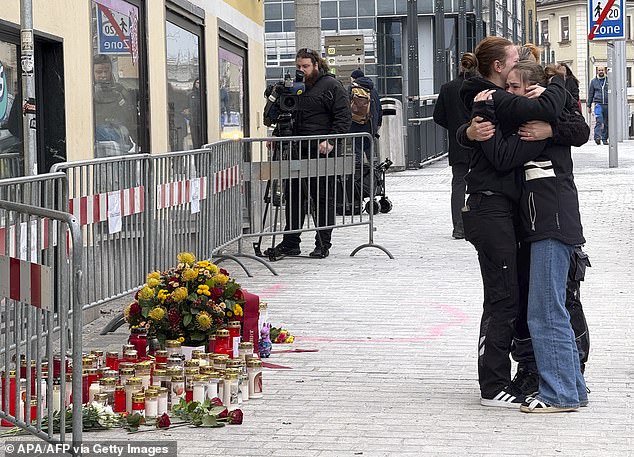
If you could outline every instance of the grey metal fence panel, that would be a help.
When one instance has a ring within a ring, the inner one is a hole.
[[[82,354],[83,244],[78,223],[72,215],[54,210],[0,200],[0,236],[3,240],[0,246],[0,305],[3,329],[0,333],[0,365],[2,369],[2,400],[0,404],[0,417],[5,425],[14,425],[37,437],[53,443],[67,442],[67,428],[72,429],[72,441],[75,446],[82,442],[82,401],[74,401],[72,408],[72,423],[67,425],[65,415],[67,391],[71,390],[75,398],[82,398]],[[59,432],[46,425],[53,424],[53,413],[61,410]],[[72,366],[72,382],[67,383],[67,367]]]
[[[0,179],[12,178],[22,176],[23,174],[23,164],[22,153],[0,153]]]
[[[80,224],[85,244],[87,299],[85,308],[91,308],[105,301],[125,295],[133,291],[144,282],[148,269],[149,256],[143,255],[150,250],[148,232],[151,228],[146,207],[149,196],[149,155],[129,155],[125,156],[56,164],[52,168],[53,172],[62,171],[66,174],[68,182],[68,195],[63,208],[75,216]]]
[[[315,246],[330,248],[330,232],[335,228],[367,225],[369,229],[368,242],[359,246],[353,253],[362,248],[370,246],[376,247],[391,255],[385,248],[374,244],[373,237],[374,227],[373,222],[375,203],[375,162],[373,141],[370,134],[358,134],[256,138],[243,139],[247,156],[244,168],[244,177],[249,196],[248,201],[251,224],[248,233],[243,233],[244,237],[258,238],[254,243],[255,255],[263,255],[275,260],[276,256],[274,248],[282,234],[286,239],[285,243],[295,246],[299,245],[299,234],[309,231],[315,233]],[[367,204],[370,211],[363,212]],[[365,155],[360,150],[368,150]],[[324,148],[331,149],[327,154]]]
[[[434,123],[433,118],[433,111],[438,95],[427,95],[419,98],[421,118],[408,118],[408,125],[417,127],[413,130],[417,133],[421,146],[419,155],[412,148],[413,141],[408,141],[407,162],[409,168],[418,168],[423,165],[426,161],[440,156],[448,152],[448,147],[446,130]]]

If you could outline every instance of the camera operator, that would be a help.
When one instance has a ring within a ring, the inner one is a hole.
[[[347,94],[341,83],[330,73],[326,61],[315,51],[304,47],[296,53],[296,68],[304,73],[306,90],[297,99],[298,106],[295,115],[293,134],[297,136],[306,135],[348,134],[351,123],[351,112]],[[286,198],[286,230],[299,230],[303,226],[306,215],[307,201],[311,197],[316,213],[316,226],[321,227],[335,224],[334,205],[334,181],[332,177],[320,176],[306,179],[293,179],[287,180],[284,187]],[[302,159],[326,157],[334,150],[334,142],[325,140],[321,141],[300,141],[299,149]],[[281,257],[289,255],[300,255],[300,233],[284,234],[282,242],[271,251],[267,250],[266,254],[272,257]],[[317,230],[315,237],[315,248],[309,255],[316,258],[328,257],[331,244],[332,229]]]

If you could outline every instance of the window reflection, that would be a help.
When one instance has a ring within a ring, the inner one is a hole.
[[[95,157],[109,157],[130,153],[139,152],[139,114],[138,110],[139,82],[138,8],[122,0],[92,0],[93,49],[93,75],[94,81],[93,96],[95,123]]]
[[[17,44],[0,41],[0,179],[19,176],[23,175],[22,153],[22,134],[20,118],[20,102],[17,63]]]
[[[221,47],[219,50],[219,70],[220,90],[219,94],[220,104],[220,114],[221,138],[240,138],[244,136],[244,60],[242,56]]]
[[[200,75],[199,46],[199,36],[168,21],[166,26],[167,40],[167,65],[169,142],[171,151],[194,149],[201,147],[204,141],[203,132]]]

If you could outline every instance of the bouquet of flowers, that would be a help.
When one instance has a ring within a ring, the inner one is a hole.
[[[154,271],[147,276],[147,283],[135,294],[135,301],[128,305],[124,311],[124,316],[130,327],[145,327],[149,339],[157,338],[163,347],[166,340],[178,340],[184,344],[194,346],[206,344],[209,337],[231,320],[242,320],[244,299],[240,285],[230,278],[228,272],[205,260],[197,261],[192,253],[184,252],[177,255],[179,265],[164,272]]]

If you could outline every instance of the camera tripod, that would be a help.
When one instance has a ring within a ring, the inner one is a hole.
[[[303,193],[306,197],[306,201],[301,201],[300,205],[308,204],[310,210],[306,214],[310,213],[314,226],[318,227],[317,219],[314,202],[310,191],[308,182],[310,178],[286,178],[286,186],[281,185],[278,179],[268,179],[263,200],[265,204],[261,228],[266,227],[266,221],[269,215],[271,204],[275,207],[273,213],[273,227],[277,226],[280,209],[285,200],[287,212],[291,210],[288,195],[291,191],[290,180],[299,179],[301,188],[299,199]],[[274,144],[272,160],[290,160],[294,152],[301,154],[299,143],[288,141]],[[273,136],[284,137],[293,136],[294,130],[292,113],[281,113]],[[261,234],[257,241],[253,243],[254,252],[257,257],[268,257],[270,261],[277,261],[284,257],[275,248],[275,235],[272,236],[272,243],[270,248],[262,252],[261,247],[263,236]],[[323,246],[319,230],[316,231],[319,246]],[[291,224],[287,213],[286,219],[287,229]]]

